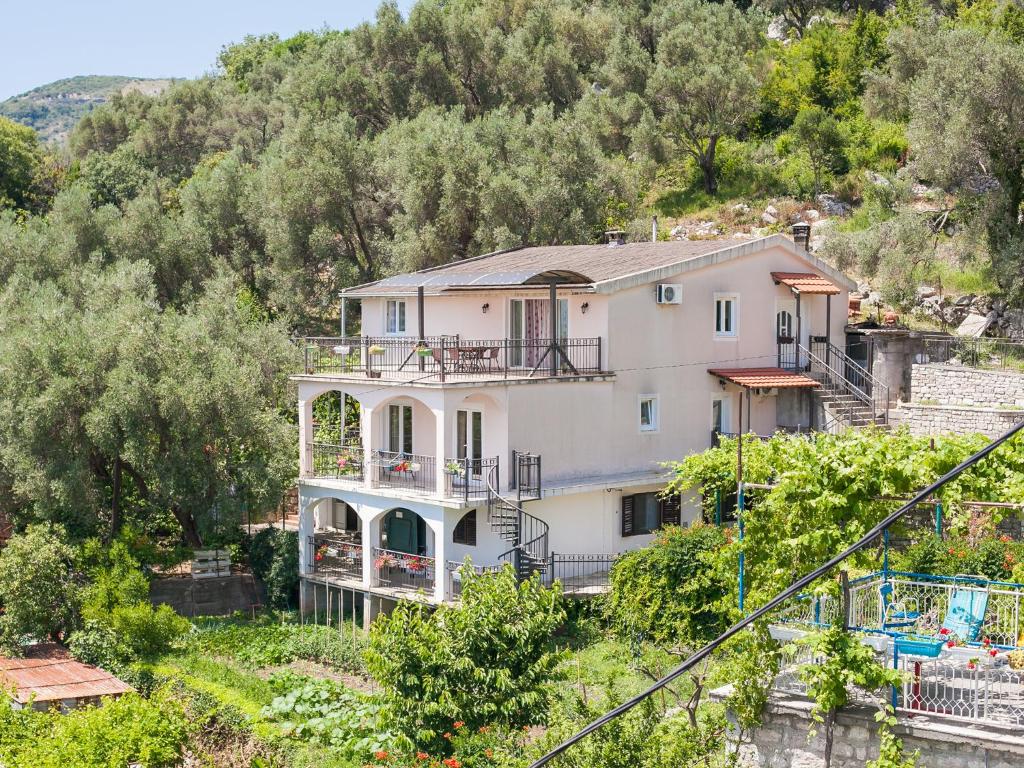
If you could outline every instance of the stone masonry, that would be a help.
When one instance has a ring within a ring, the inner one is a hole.
[[[911,402],[901,402],[898,407],[890,411],[890,421],[894,426],[905,425],[914,435],[932,435],[945,432],[966,433],[981,433],[992,438],[1002,434],[1024,417],[1024,373],[984,370],[945,363],[935,364],[913,364],[911,374]]]
[[[1016,768],[1024,764],[1024,736],[1019,729],[990,724],[976,725],[929,715],[909,717],[901,715],[893,732],[901,738],[908,755],[919,749],[920,755],[917,765],[921,768]],[[819,725],[814,737],[809,739],[812,703],[804,697],[774,693],[765,710],[762,725],[740,750],[740,765],[746,768],[823,768],[824,735]],[[863,768],[865,762],[878,757],[878,737],[873,708],[862,705],[851,705],[839,712],[834,733],[832,763],[833,768]],[[731,685],[712,692],[712,700],[723,700],[731,691]]]

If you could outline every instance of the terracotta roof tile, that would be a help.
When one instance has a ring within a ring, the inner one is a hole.
[[[761,368],[709,369],[708,373],[746,388],[810,388],[818,386],[818,382],[804,375],[780,368]]]
[[[781,283],[790,287],[802,294],[820,294],[835,295],[840,293],[840,289],[828,279],[813,273],[772,272],[771,277],[777,283]]]

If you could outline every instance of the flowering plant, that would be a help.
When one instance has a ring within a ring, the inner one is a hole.
[[[398,562],[394,555],[385,552],[380,554],[374,561],[374,567],[378,570],[385,568],[389,568],[397,566]]]
[[[464,473],[464,468],[461,462],[457,460],[448,460],[445,465],[445,470],[448,474],[462,476]]]
[[[315,560],[318,562],[322,560],[327,555],[329,551],[327,545],[321,545],[316,549],[315,556]]]
[[[377,345],[371,345],[368,349],[368,353],[371,355],[383,355],[385,351],[383,346]]]

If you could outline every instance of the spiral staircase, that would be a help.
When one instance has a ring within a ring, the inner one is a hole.
[[[525,511],[522,507],[526,502],[541,499],[541,465],[539,456],[533,454],[514,452],[511,485],[515,493],[515,499],[501,493],[497,467],[492,467],[487,476],[488,502],[488,516],[492,527],[511,547],[498,558],[500,563],[511,563],[518,577],[524,581],[536,573],[544,575],[549,566],[549,527],[547,523]]]

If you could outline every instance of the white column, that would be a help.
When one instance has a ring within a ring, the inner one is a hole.
[[[360,429],[362,438],[363,458],[363,483],[368,487],[372,486],[372,480],[373,469],[371,461],[376,439],[374,433],[373,424],[374,408],[360,404]]]
[[[447,536],[446,515],[447,510],[441,510],[442,520],[426,519],[427,524],[433,532],[434,538],[435,580],[435,600],[440,603],[446,600],[447,594],[446,552]]]
[[[314,508],[318,502],[317,499],[308,497],[300,492],[299,499],[299,526],[298,530],[299,548],[299,568],[300,574],[308,574],[311,570],[309,547],[309,537],[313,535],[314,529]]]
[[[449,437],[449,427],[445,409],[443,407],[431,409],[435,418],[435,433],[436,437],[435,454],[435,463],[437,495],[444,496],[446,479],[444,465],[448,449]]]
[[[378,515],[372,519],[368,516],[362,516],[362,542],[363,550],[362,579],[364,587],[369,588],[373,583],[373,548],[380,539],[379,534],[382,516]]]
[[[299,427],[300,477],[308,476],[312,470],[312,459],[309,449],[313,437],[312,430],[313,417],[312,408],[312,399],[308,400],[300,399],[298,403]]]

